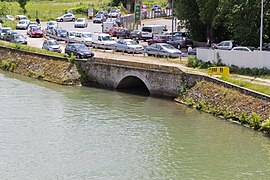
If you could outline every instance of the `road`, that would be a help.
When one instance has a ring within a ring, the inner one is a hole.
[[[140,54],[132,55],[119,52],[117,53],[110,50],[102,51],[104,50],[96,50],[92,48],[91,49],[95,52],[95,56],[102,57],[114,57],[112,56],[118,57],[122,59],[129,59],[138,60],[138,57],[140,57],[139,60],[142,61],[142,59],[149,59],[153,60],[153,58],[151,57],[143,57],[146,55]],[[101,32],[102,30],[101,24],[94,23],[90,20],[88,23],[88,27],[84,28],[74,28],[74,22],[59,22],[59,27],[60,27],[68,31],[87,32],[95,33],[96,32]],[[144,25],[166,25],[167,27],[171,26],[168,24],[171,24],[171,20],[163,19],[154,19],[143,21]],[[41,48],[45,38],[34,38],[28,37],[28,45],[32,47]],[[59,41],[59,43],[63,53],[66,46],[66,43],[63,41]],[[25,36],[27,36],[26,31],[27,30],[16,30],[16,31]],[[41,27],[44,28],[47,26],[47,22],[41,22]],[[140,41],[140,45],[147,46],[147,42]]]

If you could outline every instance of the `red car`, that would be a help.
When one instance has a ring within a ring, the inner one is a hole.
[[[115,27],[109,30],[109,34],[112,36],[116,36],[116,35],[118,32],[119,28],[117,27]]]
[[[38,27],[33,27],[30,29],[29,36],[32,37],[43,37],[43,32],[41,28],[42,27],[40,27],[36,26]]]
[[[163,35],[159,35],[161,36],[154,36],[153,39],[149,40],[148,43],[149,45],[157,43],[166,43],[170,40],[171,36]]]

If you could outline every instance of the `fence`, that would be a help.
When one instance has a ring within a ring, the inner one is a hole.
[[[205,62],[211,61],[217,62],[219,59],[223,63],[227,65],[234,65],[239,67],[250,68],[265,68],[270,69],[270,52],[264,51],[258,51],[256,50],[252,52],[244,51],[234,51],[211,49],[202,48],[198,48],[197,50],[196,48],[197,54],[197,59],[201,60]]]

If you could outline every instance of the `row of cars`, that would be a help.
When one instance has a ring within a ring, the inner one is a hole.
[[[1,27],[0,34],[0,39],[3,40],[15,43],[27,44],[27,38],[15,31],[14,31],[9,27],[3,27],[2,29]]]

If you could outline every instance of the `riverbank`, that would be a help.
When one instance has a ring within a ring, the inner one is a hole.
[[[197,109],[226,119],[230,119],[238,122],[246,126],[251,127],[256,130],[260,130],[269,132],[270,128],[270,103],[269,101],[240,92],[238,90],[226,87],[222,85],[207,81],[203,80],[196,83],[196,85],[188,89],[179,96],[176,100],[178,102],[183,103],[189,106],[192,106]]]
[[[80,85],[80,76],[76,66],[72,63],[71,63],[65,58],[58,57],[31,52],[23,51],[11,48],[5,47],[0,47],[0,68],[4,69],[4,70],[31,77],[41,79],[46,81],[63,85]]]

